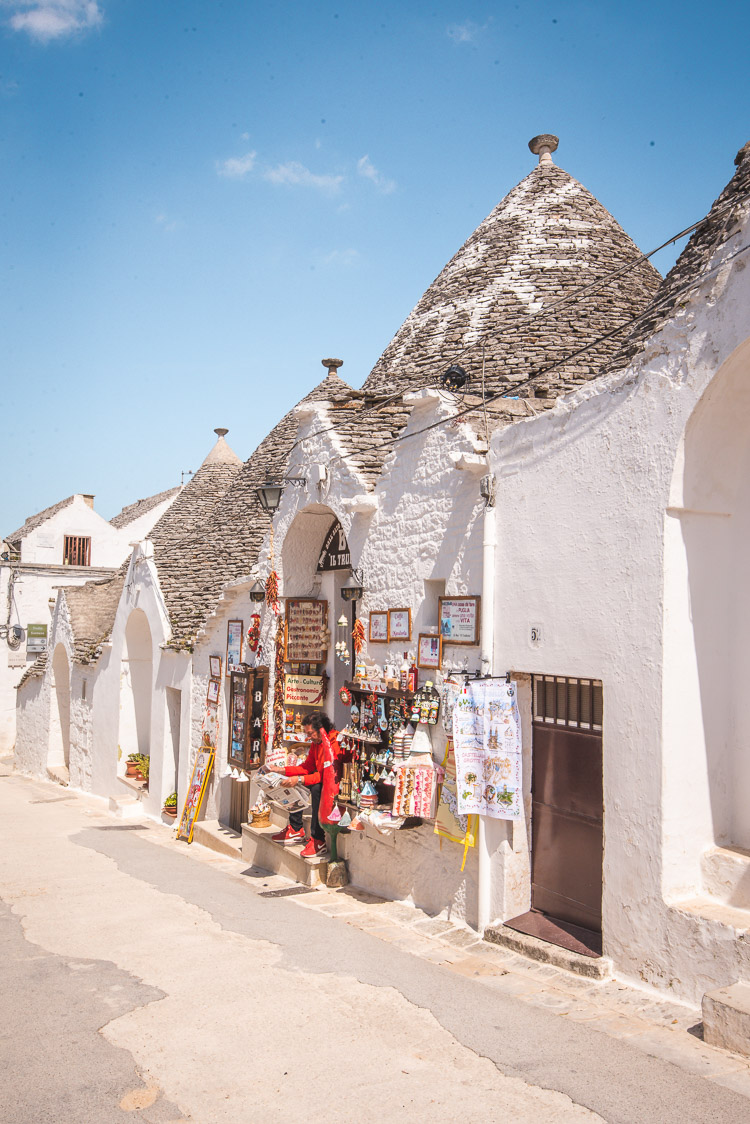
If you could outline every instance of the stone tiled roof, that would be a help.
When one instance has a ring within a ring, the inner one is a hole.
[[[551,163],[540,163],[490,213],[432,283],[377,362],[362,389],[368,394],[387,394],[435,382],[451,363],[460,363],[478,381],[481,374],[481,337],[486,339],[486,386],[491,392],[525,379],[534,372],[563,361],[560,366],[540,379],[547,393],[564,391],[596,376],[618,346],[616,340],[602,341],[583,354],[565,358],[621,324],[629,323],[651,301],[661,278],[608,211],[571,175]],[[555,302],[625,266],[633,268],[582,298],[544,315],[538,314]]]
[[[72,504],[75,499],[75,494],[68,497],[34,515],[27,518],[22,527],[8,535],[4,536],[4,541],[13,544],[25,538],[34,530],[60,511]]]
[[[736,154],[737,171],[714,203],[705,220],[692,234],[685,248],[657,291],[655,296],[627,334],[607,368],[613,370],[624,368],[643,349],[647,342],[675,312],[681,300],[688,300],[687,289],[708,269],[715,254],[726,240],[738,231],[738,223],[750,206],[750,141]]]
[[[45,651],[38,655],[34,661],[27,667],[16,686],[16,690],[19,690],[26,682],[32,678],[38,678],[42,677],[46,668],[48,660],[48,653]]]
[[[225,584],[249,573],[256,561],[270,526],[270,519],[257,500],[256,489],[269,480],[280,480],[285,475],[291,452],[298,433],[298,423],[294,411],[289,411],[261,442],[243,467],[236,464],[231,482],[207,509],[196,516],[183,534],[152,533],[160,584],[165,600],[173,632],[171,647],[190,648],[217,601]],[[337,408],[361,399],[360,392],[352,389],[332,371],[301,402],[327,401]],[[157,526],[156,532],[181,502],[180,496]]]
[[[101,651],[101,647],[110,637],[124,583],[125,575],[121,572],[114,578],[98,582],[89,582],[77,587],[64,587],[62,593],[68,608],[74,640],[74,658],[80,663],[90,663],[97,659]]]
[[[124,528],[179,492],[181,486],[177,486],[147,498],[140,499],[133,503],[124,507],[118,514],[109,521],[111,525],[117,529]]]

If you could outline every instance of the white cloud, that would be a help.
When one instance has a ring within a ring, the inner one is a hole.
[[[217,165],[218,174],[226,177],[240,179],[245,177],[254,167],[257,153],[254,150],[241,157],[235,157],[229,158]]]
[[[447,36],[457,43],[466,43],[473,42],[481,29],[473,21],[469,20],[461,24],[457,24],[449,25],[446,30]]]
[[[370,161],[368,155],[364,155],[357,163],[357,170],[359,175],[372,181],[379,191],[385,194],[389,194],[395,191],[397,185],[394,180],[389,179],[381,174]]]
[[[268,182],[278,185],[296,185],[315,188],[330,193],[337,193],[344,180],[343,175],[315,174],[296,160],[265,169],[263,176]]]
[[[354,265],[359,259],[359,252],[354,248],[349,248],[342,250],[333,250],[322,258],[321,264],[328,266],[333,266],[341,268],[350,267]]]
[[[172,219],[164,213],[161,213],[155,216],[155,221],[165,232],[171,232],[178,228],[178,222]]]
[[[1,0],[3,7],[12,12],[8,21],[13,30],[26,32],[33,38],[43,41],[59,38],[92,28],[101,23],[102,15],[97,0]]]

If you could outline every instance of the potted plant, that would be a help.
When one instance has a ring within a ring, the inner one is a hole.
[[[177,792],[173,792],[164,800],[163,813],[174,820],[177,815]]]
[[[150,764],[150,756],[143,754],[137,754],[137,769],[136,778],[142,780],[148,785]]]
[[[126,760],[126,776],[131,777],[136,777],[139,770],[140,754],[137,753],[129,754]]]

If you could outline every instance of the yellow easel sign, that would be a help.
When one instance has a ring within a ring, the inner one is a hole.
[[[203,801],[215,755],[213,749],[204,747],[199,750],[194,764],[187,795],[180,819],[177,835],[178,839],[185,838],[189,844],[192,840],[194,827]]]

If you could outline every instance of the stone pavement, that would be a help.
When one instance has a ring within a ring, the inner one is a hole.
[[[661,996],[652,989],[641,989],[614,978],[602,981],[587,980],[560,968],[542,964],[479,939],[474,930],[441,916],[433,917],[407,903],[384,900],[353,886],[337,889],[300,887],[284,877],[242,866],[240,861],[224,858],[199,845],[173,842],[174,833],[157,824],[146,824],[151,837],[163,846],[184,848],[198,862],[211,864],[238,878],[250,876],[262,880],[261,892],[282,895],[303,909],[317,911],[363,931],[410,954],[565,1019],[573,1020],[614,1038],[623,1039],[649,1055],[668,1061],[691,1073],[750,1097],[750,1060],[703,1043],[700,1009]]]

